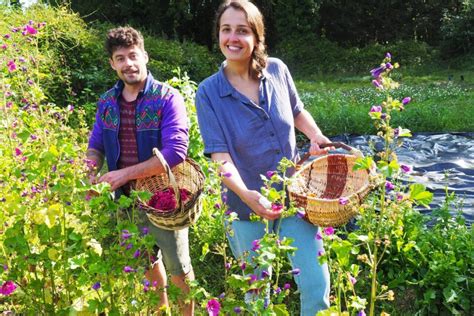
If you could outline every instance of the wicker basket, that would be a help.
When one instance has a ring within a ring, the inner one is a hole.
[[[369,171],[365,170],[360,170],[354,171],[353,167],[358,157],[364,157],[360,151],[342,143],[331,143],[320,147],[328,147],[343,148],[351,154],[330,154],[320,157],[309,163],[303,166],[302,163],[309,158],[309,154],[305,155],[298,164],[294,179],[288,188],[290,200],[294,202],[296,206],[305,209],[306,213],[305,218],[310,222],[316,225],[325,227],[330,226],[339,226],[347,223],[350,219],[356,215],[356,208],[353,204],[360,204],[363,199],[373,187],[369,180]]]
[[[164,210],[156,209],[148,205],[147,201],[143,201],[139,199],[139,207],[146,212],[152,224],[160,228],[168,230],[178,230],[187,227],[196,222],[200,215],[201,211],[201,201],[200,196],[202,192],[204,183],[204,175],[199,165],[191,159],[188,158],[183,162],[171,169],[166,162],[161,153],[158,149],[154,148],[153,152],[165,167],[166,173],[136,180],[135,187],[135,191],[146,191],[152,193],[163,191],[171,187],[174,191],[177,202],[177,207],[173,210]],[[189,198],[185,201],[181,200],[179,189],[185,189],[190,192]]]

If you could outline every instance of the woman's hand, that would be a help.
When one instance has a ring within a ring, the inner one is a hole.
[[[268,220],[274,220],[280,217],[283,210],[274,211],[270,209],[265,208],[259,201],[263,196],[257,191],[253,190],[247,190],[241,197],[242,200],[258,215]]]
[[[330,150],[334,150],[334,147],[327,147],[322,149],[321,150],[320,145],[326,144],[331,142],[327,137],[322,134],[319,134],[310,140],[311,144],[310,143],[309,153],[312,155],[320,155],[325,154]]]

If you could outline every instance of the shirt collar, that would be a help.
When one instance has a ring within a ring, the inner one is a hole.
[[[232,95],[235,90],[235,89],[230,83],[226,77],[224,71],[224,67],[225,69],[226,62],[224,61],[221,65],[218,72],[219,92],[220,97],[224,97],[227,96]],[[267,79],[271,78],[271,76],[267,70],[266,68],[262,70],[262,76],[259,81],[263,81]]]
[[[151,72],[148,71],[148,72],[145,85],[143,90],[139,93],[138,98],[139,98],[147,92],[151,87],[154,81],[154,79],[151,73]],[[119,79],[114,86],[115,94],[117,96],[119,96],[121,94],[124,87],[124,83],[123,81]]]

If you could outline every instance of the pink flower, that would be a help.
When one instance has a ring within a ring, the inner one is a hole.
[[[277,212],[281,211],[283,209],[283,205],[282,205],[278,203],[272,203],[272,207],[271,205],[272,211]]]
[[[206,308],[209,316],[215,316],[219,315],[220,309],[221,307],[219,302],[215,299],[212,299],[208,301]]]
[[[274,174],[275,176],[276,172],[274,171],[267,171],[266,173],[266,177],[270,179],[271,178],[273,177]]]
[[[8,45],[6,44],[2,44],[0,47],[1,49],[6,50],[8,47]]]
[[[377,105],[375,105],[371,107],[370,112],[382,112],[382,107]]]
[[[5,295],[3,296],[8,296],[13,293],[16,289],[17,287],[14,282],[9,280],[4,283],[0,289],[0,294]]]
[[[324,229],[324,234],[328,236],[333,235],[335,231],[333,227],[327,227],[325,228]]]
[[[284,290],[287,290],[291,288],[291,285],[289,283],[285,283],[284,286]]]
[[[349,203],[349,199],[344,197],[343,197],[339,199],[339,204],[342,205],[347,205]]]
[[[22,155],[23,152],[18,148],[19,147],[15,148],[15,155],[18,156]]]
[[[10,72],[12,72],[16,70],[17,68],[16,64],[15,64],[14,60],[9,60],[7,64],[8,70]]]
[[[35,28],[30,25],[26,25],[25,29],[27,34],[32,35],[36,35],[38,32]]]
[[[252,241],[252,246],[251,250],[254,251],[258,250],[260,247],[260,242],[257,238],[257,240]]]

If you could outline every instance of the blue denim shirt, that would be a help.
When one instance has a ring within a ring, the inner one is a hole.
[[[283,62],[275,58],[269,58],[267,66],[260,81],[259,91],[260,107],[236,90],[225,77],[223,65],[218,72],[203,81],[199,86],[196,97],[196,106],[199,124],[205,147],[204,151],[207,156],[213,153],[229,153],[242,179],[249,189],[259,191],[263,184],[260,175],[276,168],[283,156],[295,162],[298,155],[295,136],[294,119],[303,109],[303,105],[297,93],[294,83],[287,67]],[[229,209],[237,213],[242,220],[248,220],[251,210],[235,193],[229,190],[227,194],[227,204]]]

